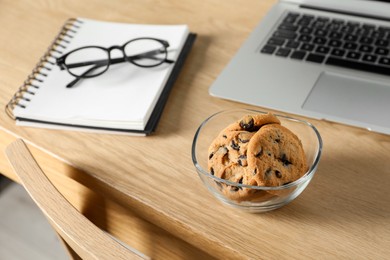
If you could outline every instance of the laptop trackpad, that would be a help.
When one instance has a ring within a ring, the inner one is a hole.
[[[303,105],[303,109],[317,112],[325,115],[325,120],[327,115],[353,120],[385,127],[390,127],[389,117],[387,114],[390,110],[390,87],[380,83],[362,79],[355,79],[351,77],[344,76],[333,73],[323,72],[319,77],[315,85]]]

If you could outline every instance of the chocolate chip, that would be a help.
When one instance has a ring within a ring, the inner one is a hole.
[[[225,155],[230,151],[226,148],[228,147],[222,146],[220,146],[217,151],[216,153],[218,153],[220,155]]]
[[[292,164],[287,158],[286,154],[283,153],[280,159],[283,164],[283,166],[287,167],[291,164]]]
[[[241,166],[247,166],[247,156],[245,155],[240,155],[238,158],[238,164]]]
[[[209,161],[214,155],[214,153],[211,153],[209,156]]]
[[[262,155],[263,151],[263,150],[260,146],[260,150],[255,154],[255,157],[260,157]]]
[[[256,175],[257,173],[257,169],[256,167],[253,171],[253,175]]]
[[[238,140],[240,141],[238,142],[245,143],[249,142],[249,139],[243,139],[239,138]]]
[[[226,165],[229,163],[229,155],[230,154],[226,153],[222,156],[222,162],[225,166]]]
[[[210,174],[212,175],[216,174],[214,172],[214,170],[211,166],[210,170]]]
[[[282,173],[280,171],[276,170],[275,169],[275,174],[277,178],[282,178]]]
[[[231,144],[232,149],[237,150],[237,152],[240,148],[240,146],[236,143],[235,143],[234,139]]]
[[[273,169],[269,168],[264,172],[266,173],[264,173],[266,178],[270,178],[268,177],[271,175],[272,171],[272,170]]]
[[[251,116],[247,116],[241,120],[239,124],[241,128],[247,131],[253,131],[254,129],[254,120]]]
[[[223,138],[227,139],[227,136],[225,135],[223,135]]]
[[[238,182],[240,184],[242,184],[243,180],[243,177],[241,177]],[[243,188],[239,186],[236,186],[234,187],[240,190],[244,189]]]
[[[236,192],[240,189],[236,186],[231,186],[231,191]]]
[[[229,160],[229,156],[228,154],[229,150],[225,147],[224,146],[220,146],[216,153],[218,156],[222,156],[222,158],[221,159],[223,164],[225,165],[227,164]]]

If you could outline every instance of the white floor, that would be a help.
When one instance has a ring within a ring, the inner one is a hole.
[[[0,259],[15,260],[20,260],[29,259],[36,260],[54,259],[59,260],[64,259],[68,259],[67,253],[63,247],[57,236],[44,216],[31,199],[23,187],[18,184],[12,183],[6,186],[0,175]]]

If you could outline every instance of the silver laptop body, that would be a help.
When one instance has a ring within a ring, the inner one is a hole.
[[[261,53],[270,36],[281,23],[288,13],[303,13],[309,16],[321,17],[325,16],[335,20],[342,19],[362,24],[372,25],[383,28],[390,28],[390,4],[382,1],[350,0],[320,0],[280,0],[268,13],[255,29],[230,62],[209,89],[210,95],[221,98],[319,119],[323,119],[364,128],[381,133],[390,134],[390,65],[388,74],[386,69],[380,74],[371,72],[321,63],[299,60]],[[390,40],[390,30],[388,34]]]

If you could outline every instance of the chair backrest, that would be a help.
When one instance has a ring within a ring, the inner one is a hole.
[[[46,176],[39,166],[26,145],[23,140],[18,139],[6,148],[6,155],[21,183],[38,206],[46,216],[65,244],[70,253],[72,258],[78,258],[74,253],[83,259],[147,259],[147,257],[134,249],[127,247],[105,232],[96,226],[83,215],[60,193]]]

